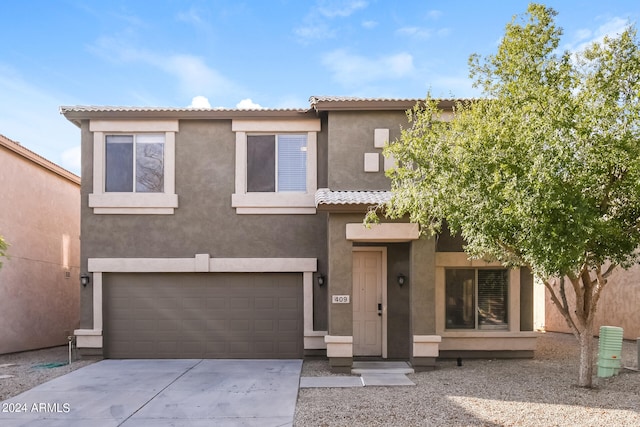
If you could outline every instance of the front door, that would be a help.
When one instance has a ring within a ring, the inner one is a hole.
[[[382,356],[382,270],[382,253],[378,251],[353,251],[353,356]]]

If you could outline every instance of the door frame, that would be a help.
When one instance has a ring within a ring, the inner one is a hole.
[[[381,263],[382,309],[382,358],[387,359],[387,321],[388,317],[387,308],[387,246],[352,246],[352,252],[379,252],[381,255]],[[352,287],[353,285],[353,279],[352,281]]]

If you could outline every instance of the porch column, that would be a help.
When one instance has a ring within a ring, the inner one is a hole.
[[[435,300],[435,238],[422,238],[412,241],[410,260],[411,264],[410,297],[411,322],[412,328],[411,334],[413,343],[411,351],[411,363],[416,371],[434,369],[436,358],[438,354],[439,337],[435,336],[436,331],[435,320],[436,304],[443,303]]]
[[[348,222],[362,221],[362,214],[329,214],[328,225],[328,312],[329,316],[328,323],[328,335],[324,338],[327,345],[327,354],[332,370],[339,372],[350,372],[353,360],[353,331],[352,282],[352,243],[346,239],[345,227]],[[349,296],[349,303],[332,303],[332,296]]]

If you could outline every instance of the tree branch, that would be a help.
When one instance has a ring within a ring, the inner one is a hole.
[[[548,280],[540,278],[544,285],[549,290],[551,299],[557,307],[559,311],[565,319],[573,334],[577,337],[579,336],[578,330],[568,309],[568,305],[564,288],[564,279],[560,279],[560,293],[562,297],[562,303],[556,294],[552,284]]]

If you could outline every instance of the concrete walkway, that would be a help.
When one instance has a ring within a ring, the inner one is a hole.
[[[41,385],[1,403],[0,425],[4,427],[24,426],[71,427],[78,426],[109,427],[220,426],[292,426],[294,417],[302,360],[105,360],[80,369]]]
[[[414,386],[415,384],[405,375],[409,373],[414,373],[414,369],[406,362],[380,361],[382,362],[354,362],[352,367],[351,376],[300,377],[300,388],[328,388],[335,387],[339,388],[350,387],[383,386]]]

